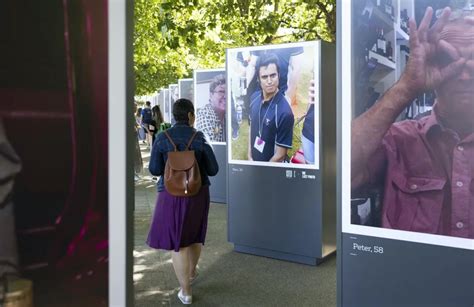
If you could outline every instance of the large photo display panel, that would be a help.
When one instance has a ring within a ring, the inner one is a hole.
[[[108,189],[115,182],[109,175],[109,148],[117,137],[115,133],[109,137],[109,114],[123,109],[108,101],[119,102],[109,86],[115,78],[108,62],[114,58],[108,44],[121,30],[114,27],[115,32],[108,33],[109,25],[121,27],[114,22],[113,9],[107,6],[107,1],[50,1],[25,3],[7,0],[0,3],[1,37],[10,44],[2,44],[0,51],[1,66],[0,93],[0,306],[81,306],[89,304],[95,306],[113,304],[115,300],[107,294],[114,292],[115,281],[121,279],[122,268],[115,267],[109,278],[109,265],[115,264],[115,260],[125,254],[123,249],[118,251],[114,235],[108,228],[113,223],[108,206],[117,194],[111,195]],[[133,114],[121,114],[123,119],[133,126]],[[22,47],[23,42],[27,42],[28,48]],[[134,102],[130,98],[130,111]]]
[[[473,141],[474,111],[474,78],[472,44],[474,26],[465,16],[474,16],[474,8],[458,3],[443,11],[446,4],[442,1],[430,1],[431,8],[425,2],[401,1],[395,9],[393,22],[390,14],[370,1],[354,1],[349,21],[344,19],[347,36],[342,41],[342,67],[345,72],[352,66],[351,73],[342,73],[342,114],[343,118],[342,171],[342,232],[474,250],[474,153]],[[409,17],[414,17],[416,21],[410,30]]]
[[[319,116],[320,102],[319,73],[320,42],[315,42],[296,43],[228,49],[226,56],[228,97],[227,102],[229,111],[227,134],[231,144],[228,151],[229,163],[313,169],[319,169]]]
[[[169,100],[170,98],[169,89],[166,88],[164,89],[163,90],[164,95],[163,93],[164,115],[164,121],[170,124],[172,116],[171,111]]]
[[[170,118],[171,124],[174,125],[175,123],[174,117],[172,114],[173,108],[175,101],[179,98],[178,85],[179,84],[172,84],[168,86],[169,94],[169,100],[168,105],[169,103],[170,116],[171,114]]]
[[[179,98],[183,98],[188,99],[192,101],[194,100],[194,83],[192,78],[188,78],[186,79],[179,79],[178,82],[178,86]]]
[[[165,109],[164,98],[164,90],[162,89],[160,89],[158,95],[158,105],[160,108],[160,110],[163,114]]]
[[[462,180],[456,178],[456,167],[472,159],[472,154],[460,142],[466,141],[464,132],[456,132],[451,122],[447,120],[445,90],[457,88],[449,94],[450,111],[473,103],[472,96],[465,84],[474,82],[469,67],[469,48],[472,44],[472,26],[466,28],[465,17],[472,16],[472,7],[466,7],[464,1],[452,1],[451,10],[442,11],[448,1],[403,0],[391,2],[367,1],[358,0],[348,4],[338,1],[338,103],[338,147],[340,168],[338,175],[340,234],[338,242],[338,306],[472,306],[474,299],[474,262],[472,232],[472,210],[458,214],[465,208],[472,208],[472,165],[464,167]],[[464,110],[467,116],[458,113],[455,117],[458,124],[472,126],[472,106]],[[446,68],[451,71],[441,79],[426,78],[426,73],[437,73]],[[457,196],[462,190],[463,200]],[[463,190],[467,181],[470,188]],[[415,19],[416,23],[408,21],[410,17]],[[432,148],[427,154],[423,149]]]
[[[202,131],[212,144],[225,144],[226,140],[226,126],[225,122],[226,112],[226,75],[224,69],[208,69],[204,70],[194,70],[194,102],[196,117],[195,126],[197,130]]]

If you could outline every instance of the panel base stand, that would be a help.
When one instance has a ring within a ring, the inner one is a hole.
[[[212,198],[211,199],[211,203],[213,203],[226,204],[227,202],[228,201],[224,198],[220,197],[214,197]]]
[[[327,258],[318,258],[298,255],[271,250],[259,248],[240,245],[234,244],[234,251],[249,254],[271,258],[303,264],[316,266],[323,262]]]

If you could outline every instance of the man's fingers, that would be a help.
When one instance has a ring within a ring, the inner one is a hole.
[[[409,40],[410,48],[413,49],[417,46],[419,45],[419,40],[416,22],[414,18],[409,18],[409,33],[410,35]]]
[[[440,51],[447,54],[453,61],[457,61],[460,57],[458,50],[452,45],[446,41],[444,40],[440,40],[438,43],[438,51]]]
[[[466,60],[462,58],[460,58],[456,61],[451,63],[442,69],[441,68],[440,74],[441,72],[441,78],[440,82],[442,82],[453,77],[453,76],[457,74],[462,70],[464,65],[466,64]]]
[[[442,13],[438,20],[437,20],[433,26],[429,31],[428,38],[431,41],[436,41],[438,38],[440,33],[443,29],[445,25],[449,22],[449,17],[451,13],[451,9],[449,7],[445,7],[447,8],[444,8]]]
[[[418,29],[419,37],[421,40],[425,40],[426,38],[426,34],[428,30],[432,19],[433,11],[432,7],[428,7],[425,12],[425,14],[422,20]]]

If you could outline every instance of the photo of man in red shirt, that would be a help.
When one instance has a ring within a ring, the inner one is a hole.
[[[369,110],[353,120],[351,142],[352,151],[351,180],[353,193],[384,181],[381,215],[381,227],[388,228],[474,239],[474,17],[473,10],[445,8],[436,12],[438,20],[431,26],[434,10],[429,6],[418,27],[413,19],[409,20],[410,32],[410,58],[400,78]],[[418,119],[395,122],[400,113],[420,94],[433,89],[436,94],[436,100],[431,114]]]

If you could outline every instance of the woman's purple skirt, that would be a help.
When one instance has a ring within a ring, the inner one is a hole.
[[[204,244],[207,228],[210,199],[208,186],[203,186],[197,195],[190,197],[179,197],[171,195],[165,190],[159,193],[155,209],[148,236],[147,243],[150,247],[157,249],[172,250],[178,252],[181,247],[186,247],[196,243],[200,243]]]

